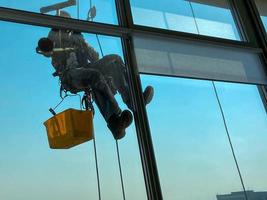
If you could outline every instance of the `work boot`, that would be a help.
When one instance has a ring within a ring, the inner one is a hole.
[[[147,86],[144,91],[143,94],[144,101],[145,105],[149,104],[153,98],[154,94],[154,88],[151,86]]]
[[[114,139],[118,140],[123,138],[124,137],[126,133],[125,134],[125,129],[132,123],[133,119],[133,117],[130,111],[128,110],[124,110],[121,114],[117,115],[118,114],[114,114],[109,118],[108,123],[108,127],[112,133],[114,138]]]

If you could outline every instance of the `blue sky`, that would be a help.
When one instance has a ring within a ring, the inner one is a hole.
[[[0,81],[1,94],[0,107],[1,137],[0,144],[0,199],[8,200],[83,199],[97,199],[96,180],[92,141],[69,150],[53,150],[49,149],[44,127],[42,123],[52,115],[47,110],[57,104],[60,99],[58,95],[59,89],[58,80],[52,77],[53,69],[50,64],[50,60],[35,53],[35,48],[39,38],[46,36],[50,29],[3,22],[1,22],[1,38],[0,71],[2,75]],[[155,89],[155,97],[153,101],[147,108],[164,197],[168,200],[216,200],[216,194],[228,193],[241,190],[241,186],[231,154],[219,108],[212,87],[212,83],[208,81],[141,75],[143,87],[147,85],[153,85]],[[256,86],[250,85],[223,83],[216,83],[226,117],[227,122],[247,188],[257,190],[267,190],[266,177],[267,162],[266,155],[267,128],[266,113],[263,106]],[[98,147],[102,194],[103,199],[115,200],[122,199],[115,148],[115,143],[102,118],[97,111],[94,121]],[[158,23],[161,19],[162,13],[157,14],[163,6],[142,1],[132,0],[135,21],[149,25],[164,28],[183,29],[192,32],[196,31],[196,24],[192,21],[188,7],[181,7],[188,2],[177,1],[177,13],[172,1],[165,5],[167,20],[169,24]],[[145,199],[145,189],[134,124],[128,129],[126,138],[120,142],[120,146],[127,199]],[[231,39],[239,39],[228,10],[217,8],[215,13],[210,7],[194,3],[200,27],[207,27],[203,30],[214,30],[221,24],[228,28],[223,37]],[[97,6],[98,13],[96,21],[117,24],[114,2],[110,0],[93,1]],[[0,6],[5,6],[38,12],[39,7],[51,4],[58,1],[35,1],[30,4],[25,1],[10,1],[2,0]],[[103,47],[104,54],[116,53],[122,56],[120,39],[101,35],[100,40]],[[58,111],[71,107],[78,108],[80,103],[78,97],[67,98]],[[89,1],[81,1],[80,17],[85,19],[89,6]],[[83,34],[90,45],[99,51],[95,36],[90,34]],[[175,23],[175,19],[185,19],[189,21],[179,23],[179,28]],[[149,13],[158,18],[145,18],[143,13]],[[74,16],[78,16],[74,7],[68,10]],[[209,16],[219,14],[219,23]],[[117,98],[121,106],[125,108],[118,96]],[[191,27],[185,26],[190,21]],[[206,34],[215,32],[210,31]]]

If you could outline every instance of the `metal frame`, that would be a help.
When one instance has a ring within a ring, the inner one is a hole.
[[[13,9],[9,9],[1,7],[0,8],[0,20],[26,24],[44,27],[47,27],[61,29],[69,29],[77,31],[85,32],[90,33],[94,33],[106,35],[122,37],[125,34],[129,33],[129,30],[125,29],[126,28],[115,26],[117,25],[112,25],[92,22],[73,19],[54,16],[49,15],[30,12]]]
[[[43,6],[40,10],[41,13],[47,13],[49,12],[58,10],[63,9],[67,7],[73,6],[76,5],[77,1],[76,3],[76,0],[69,0],[67,1],[66,1],[59,3],[44,7]]]
[[[184,39],[192,41],[199,41],[203,42],[207,44],[215,44],[223,47],[224,46],[244,48],[251,49],[257,49],[262,48],[252,42],[239,41],[213,37],[202,35],[198,35],[190,33],[181,32],[163,29],[156,28],[137,25],[133,25],[131,17],[127,11],[125,17],[119,19],[120,26],[113,25],[95,22],[91,22],[48,15],[25,11],[0,7],[0,20],[33,25],[38,26],[65,29],[70,29],[78,31],[114,36],[122,37],[127,36],[129,37],[135,34],[153,35],[158,36],[165,38]],[[117,8],[119,8],[121,3],[117,3]],[[124,10],[129,10],[126,5]],[[249,37],[254,39],[254,36]],[[117,2],[121,0],[116,0]]]
[[[267,61],[267,38],[254,2],[251,0],[228,0],[233,8],[233,12],[239,26],[242,37],[246,41],[237,41],[217,38],[161,29],[136,25],[134,25],[129,0],[115,0],[118,16],[119,26],[85,21],[41,14],[13,9],[0,7],[0,20],[5,21],[20,23],[38,26],[62,29],[71,29],[76,31],[121,37],[125,59],[128,67],[128,73],[130,81],[131,91],[135,112],[134,114],[141,157],[143,169],[147,192],[148,200],[161,200],[163,199],[153,146],[148,120],[143,98],[140,77],[137,67],[132,38],[134,34],[141,34],[159,36],[166,39],[170,38],[185,39],[192,41],[200,41],[209,44],[214,44],[223,47],[237,47],[241,49],[248,49],[252,51],[262,52],[262,56],[266,65]],[[258,86],[264,100],[264,104],[267,108],[267,93],[266,88]]]
[[[256,27],[256,31],[258,32],[260,41],[263,46],[263,49],[265,49],[265,56],[267,53],[266,54],[267,40],[267,36],[266,31],[264,27],[263,23],[260,17],[260,13],[258,12],[256,4],[254,0],[249,0],[248,3],[251,9],[252,14],[253,16],[252,18],[254,22]],[[267,86],[258,86],[258,89],[262,99],[266,111],[267,113]]]

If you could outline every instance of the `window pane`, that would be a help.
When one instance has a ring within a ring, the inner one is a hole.
[[[254,0],[258,9],[260,15],[266,31],[267,31],[267,2],[264,0]]]
[[[206,0],[174,0],[156,1],[148,0],[144,1],[140,0],[130,0],[132,9],[133,19],[135,24],[165,29],[185,32],[216,37],[229,39],[234,40],[241,40],[235,22],[231,13],[230,5],[228,4],[228,0],[220,0],[216,1]]]
[[[140,25],[149,26],[159,28],[174,30],[186,32],[193,33],[197,34],[197,30],[191,10],[189,2],[178,0],[156,1],[146,0],[148,1],[136,0],[131,0],[131,5],[134,23]]]
[[[143,85],[153,85],[155,90],[155,97],[151,103],[147,108],[151,131],[163,194],[164,200],[214,200],[218,194],[226,194],[236,191],[242,191],[240,180],[236,169],[223,123],[212,85],[210,81],[204,81],[141,75]]]
[[[191,0],[189,0],[193,2],[191,3],[195,18],[196,22],[196,24],[199,34],[204,35],[222,38],[225,38],[235,40],[241,40],[235,22],[231,13],[231,11],[229,8],[228,1],[221,0],[217,1],[204,0],[197,0],[195,2]]]
[[[255,199],[266,199],[267,195],[266,190],[267,192],[267,148],[266,144],[267,138],[267,128],[266,111],[262,103],[262,101],[256,86],[236,84],[216,83],[218,89],[218,93],[225,113],[227,123],[234,147],[247,190],[254,190],[255,193],[249,192],[248,195]],[[264,196],[261,198],[259,192],[265,192]]]
[[[167,75],[216,80],[223,80],[237,82],[253,83],[266,84],[267,82],[266,74],[263,63],[262,63],[258,53],[250,50],[246,50],[238,48],[230,48],[207,44],[199,42],[186,41],[186,40],[163,39],[160,37],[149,37],[136,35],[134,38],[134,44],[136,57],[139,70],[142,73],[160,74]]]
[[[23,10],[28,11],[40,13],[40,9],[46,7],[50,6],[55,6],[46,14],[52,15],[56,15],[56,11],[57,7],[55,4],[59,4],[63,2],[69,2],[67,1],[73,2],[75,3],[67,3],[61,10],[68,12],[71,16],[71,18],[83,20],[87,20],[88,18],[88,13],[90,9],[91,5],[89,0],[76,0],[76,4],[74,0],[54,0],[32,1],[29,4],[29,1],[27,0],[12,1],[6,0],[1,0],[0,5],[0,7],[4,7]],[[93,21],[98,22],[112,24],[118,24],[116,9],[115,2],[114,0],[92,0],[92,7],[95,6],[96,8],[96,16]]]
[[[78,200],[98,199],[95,165],[93,146],[93,140],[67,150],[49,150],[45,128],[42,123],[52,116],[48,109],[55,106],[60,100],[58,78],[52,77],[53,69],[50,58],[36,54],[35,49],[40,38],[47,36],[50,29],[1,22],[1,29],[0,38],[6,38],[2,42],[0,60],[0,72],[1,76],[0,83],[0,111],[1,136],[0,145],[0,199],[17,200],[25,199],[30,200],[62,199],[67,200],[80,199]],[[118,200],[123,199],[120,180],[115,141],[103,118],[95,105],[94,129],[95,129],[102,199]],[[147,199],[134,124],[127,131],[126,137],[119,141],[119,145],[125,189],[127,199]],[[120,38],[99,36],[100,41],[104,55],[112,53],[122,56],[121,42]],[[56,111],[57,113],[68,108],[80,109],[80,101],[79,96],[66,98]],[[100,51],[95,34],[82,34],[87,42],[98,51]],[[120,97],[116,96],[119,104],[122,109],[126,108]]]

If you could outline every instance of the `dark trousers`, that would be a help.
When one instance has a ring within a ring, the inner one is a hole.
[[[62,84],[65,89],[71,91],[76,92],[85,90],[91,88],[93,93],[93,97],[101,113],[106,121],[114,114],[119,114],[121,111],[116,100],[114,96],[118,90],[125,104],[132,110],[130,99],[129,87],[126,74],[126,68],[122,60],[119,56],[115,55],[109,55],[104,57],[98,61],[94,63],[86,65],[86,67],[76,68],[70,69],[64,73],[62,80]]]

